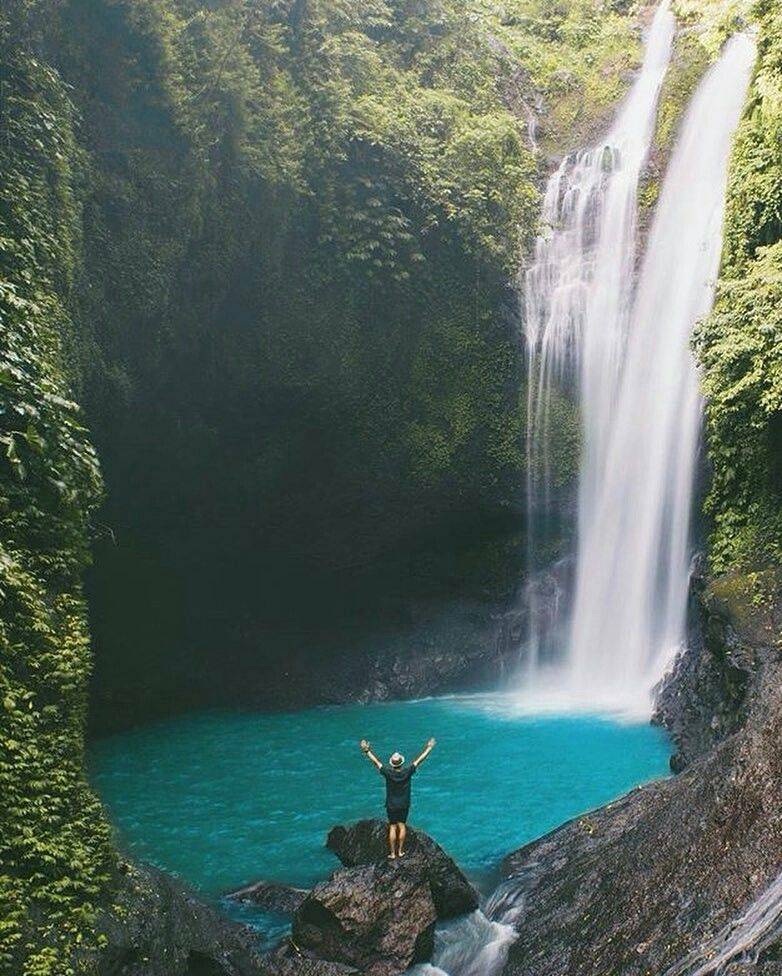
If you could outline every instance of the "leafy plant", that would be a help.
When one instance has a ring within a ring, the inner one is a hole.
[[[778,150],[782,142],[782,10],[770,0],[761,0],[755,11],[759,23],[758,62],[748,104],[736,138],[731,168],[727,207],[723,267],[715,310],[697,332],[696,345],[705,372],[704,387],[707,399],[707,435],[713,475],[706,508],[713,521],[711,560],[716,573],[733,568],[750,570],[778,564],[782,558],[782,159]]]

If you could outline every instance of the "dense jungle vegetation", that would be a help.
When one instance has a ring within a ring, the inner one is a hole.
[[[709,554],[715,572],[733,570],[759,572],[782,563],[782,9],[771,0],[761,0],[756,9],[760,27],[758,64],[754,86],[736,139],[728,194],[723,265],[717,304],[711,317],[700,327],[697,342],[705,373],[704,389],[707,399],[707,436],[712,468],[711,489],[705,506],[714,526]]]
[[[394,566],[394,586],[490,591],[498,584],[485,567],[510,558],[501,544],[487,561],[485,538],[506,538],[523,482],[523,358],[510,283],[536,227],[541,178],[548,162],[597,132],[621,93],[639,54],[637,10],[623,0],[258,0],[6,0],[0,11],[0,630],[0,793],[0,973],[63,976],[92,945],[94,911],[110,898],[115,867],[107,829],[83,779],[83,735],[91,660],[82,580],[92,554],[90,613],[103,701],[185,692],[194,675],[237,670],[248,651],[274,662],[329,616],[372,613],[375,566]],[[708,404],[714,568],[764,569],[782,556],[782,318],[782,16],[772,0],[757,5],[761,60],[733,162],[724,268],[718,307],[698,333]],[[670,115],[661,115],[661,149],[704,55],[698,48],[673,82]],[[258,643],[271,623],[282,636],[273,648]],[[682,12],[691,17],[716,4],[693,2]],[[570,445],[575,417],[566,418],[563,442]],[[576,459],[564,456],[563,479]]]
[[[0,436],[3,464],[0,480],[0,927],[0,971],[4,974],[68,974],[74,948],[89,931],[94,907],[113,871],[109,833],[98,802],[85,785],[83,748],[87,681],[91,658],[81,576],[89,559],[90,521],[102,493],[99,467],[73,396],[73,357],[77,342],[69,305],[79,264],[80,226],[74,176],[80,160],[73,133],[74,112],[60,77],[31,54],[11,50],[3,38],[3,123],[0,153]]]

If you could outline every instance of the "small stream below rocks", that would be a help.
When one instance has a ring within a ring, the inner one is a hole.
[[[602,715],[531,714],[514,697],[494,694],[367,705],[351,705],[277,714],[203,712],[96,741],[91,752],[91,777],[119,832],[121,842],[130,853],[180,877],[235,918],[252,924],[271,940],[283,935],[288,921],[223,899],[225,893],[260,878],[309,887],[339,866],[324,846],[327,831],[335,824],[384,814],[382,780],[358,750],[358,740],[366,735],[383,758],[398,748],[411,759],[431,734],[437,737],[439,746],[414,781],[411,824],[429,833],[452,855],[484,894],[494,889],[501,857],[580,813],[611,800],[637,784],[666,775],[670,750],[665,733],[646,724]],[[501,886],[473,916],[439,927],[434,964],[418,971],[463,976],[489,972],[489,963],[505,950],[513,932],[501,922],[515,906],[504,903]]]

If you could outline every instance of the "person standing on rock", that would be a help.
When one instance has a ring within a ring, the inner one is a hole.
[[[386,781],[386,807],[389,825],[388,833],[389,859],[405,856],[406,823],[409,812],[411,792],[410,780],[420,764],[428,757],[437,742],[434,738],[430,738],[422,752],[410,765],[406,767],[404,757],[397,751],[390,757],[388,765],[384,765],[372,751],[369,742],[363,738],[360,743],[361,750],[376,767]]]

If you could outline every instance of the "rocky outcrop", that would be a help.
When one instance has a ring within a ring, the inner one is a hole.
[[[348,826],[336,826],[329,833],[326,846],[346,865],[311,891],[295,911],[291,944],[287,952],[304,952],[315,958],[354,967],[368,976],[396,976],[414,963],[428,960],[432,953],[435,922],[473,911],[478,905],[478,895],[456,864],[435,841],[422,832],[408,828],[407,853],[403,859],[390,863],[387,857],[387,824],[379,820],[365,820]]]
[[[498,639],[504,628],[510,593],[503,593],[495,598],[476,601],[461,597],[459,603],[445,607],[412,601],[396,611],[409,622],[397,633],[366,633],[361,635],[361,647],[314,661],[292,653],[287,656],[276,677],[265,679],[263,688],[250,694],[253,704],[272,707],[402,700],[497,686],[515,662],[519,650]]]
[[[216,676],[209,670],[195,672],[190,665],[174,693],[147,687],[142,702],[122,688],[112,691],[104,688],[90,715],[92,734],[102,736],[177,710],[199,708],[206,700],[211,706],[238,707],[275,711],[323,705],[393,701],[496,688],[517,668],[524,623],[523,614],[513,604],[513,583],[508,572],[508,591],[467,596],[460,592],[435,600],[397,599],[377,610],[377,619],[369,623],[361,621],[343,629],[329,629],[330,623],[312,630],[328,645],[320,656],[309,647],[283,647],[261,673],[252,664],[258,643],[266,639],[263,631],[244,628],[230,637],[237,647],[235,667]],[[518,559],[507,558],[517,572]],[[401,622],[389,626],[388,619]]]
[[[741,577],[727,577],[708,586],[701,565],[692,577],[687,652],[678,657],[668,678],[662,683],[657,696],[654,721],[668,729],[678,749],[670,761],[673,771],[678,772],[739,728],[746,721],[748,696],[757,666],[755,647],[759,641],[748,642],[740,638],[732,621],[739,608],[736,597],[743,586]],[[770,636],[765,643],[774,641]]]
[[[396,864],[366,865],[338,870],[330,879],[314,887],[294,916],[292,941],[295,946],[312,951],[318,958],[355,967],[368,976],[396,976],[414,963],[428,960],[432,954],[436,913],[428,878],[420,863],[401,863]]]
[[[91,962],[99,976],[277,976],[277,970],[271,967],[262,953],[257,933],[233,922],[203,903],[172,878],[151,868],[131,867],[121,881],[111,910],[98,921],[98,932],[106,943],[105,949]]]
[[[405,867],[410,865],[427,879],[438,918],[447,919],[473,911],[478,907],[479,899],[476,891],[453,860],[434,840],[424,833],[408,827]],[[349,826],[336,826],[329,832],[326,846],[348,867],[385,862],[387,853],[387,824],[380,820],[363,820]]]
[[[778,639],[782,622],[782,601],[776,581],[733,578],[715,581],[700,593],[704,640],[695,665],[675,669],[663,714],[684,753],[684,771],[675,777],[636,790],[608,806],[573,821],[509,856],[504,867],[510,879],[505,905],[511,904],[518,938],[510,950],[504,972],[510,976],[586,976],[620,973],[624,976],[660,976],[670,970],[688,976],[695,968],[678,966],[727,926],[732,926],[775,881],[782,863],[782,664]],[[699,705],[694,682],[709,674],[704,702]],[[685,739],[689,714],[693,715],[697,736]],[[724,960],[724,968],[742,962],[738,957]],[[739,685],[733,681],[733,669],[743,676]],[[677,718],[672,701],[684,704]],[[711,729],[712,748],[703,728]],[[721,697],[720,688],[729,690],[727,699]]]
[[[240,902],[252,904],[264,910],[284,915],[292,915],[300,906],[308,894],[307,890],[283,884],[278,882],[259,881],[238,890],[230,893],[226,897]]]
[[[226,896],[271,911],[293,916],[293,937],[268,953],[253,929],[232,922],[202,902],[172,878],[152,868],[128,866],[118,885],[114,906],[101,918],[98,930],[107,945],[94,960],[98,976],[353,976],[395,976],[415,963],[428,960],[432,954],[435,921],[475,910],[479,897],[453,860],[428,835],[409,829],[407,856],[395,862],[387,861],[386,823],[369,819],[347,827],[337,826],[329,834],[327,845],[346,866],[309,891],[276,882],[258,881]]]

